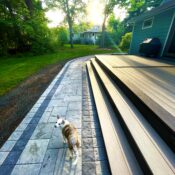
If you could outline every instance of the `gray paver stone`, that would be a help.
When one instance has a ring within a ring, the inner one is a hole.
[[[24,131],[14,131],[8,139],[9,140],[14,140],[15,141],[19,139],[23,132]]]
[[[40,171],[40,175],[53,175],[55,167],[56,162],[58,155],[58,153],[59,149],[48,149],[46,152],[42,166]]]
[[[13,170],[11,174],[12,175],[38,175],[40,170],[41,164],[29,164],[25,165],[16,165]]]
[[[83,162],[94,161],[95,161],[94,151],[93,148],[88,148],[90,149],[82,149],[82,158]]]
[[[1,146],[0,152],[3,151],[1,152],[6,152],[7,150],[7,152],[12,150],[12,149],[14,146],[16,142],[17,141],[6,141],[2,147]]]
[[[51,138],[52,131],[54,127],[54,124],[50,124],[43,123],[39,124],[38,124],[31,138],[32,139],[47,139]]]
[[[29,140],[29,141],[26,146],[19,159],[17,163],[19,164],[36,163],[42,163],[42,162],[44,158],[44,156],[46,152],[49,141],[49,139],[44,139],[42,140]]]
[[[92,148],[93,146],[93,142],[92,138],[83,138],[82,141],[82,148],[85,148],[83,149],[88,148]]]
[[[0,152],[0,165],[2,165],[2,164],[6,158],[9,152]]]
[[[93,162],[83,162],[82,167],[82,171],[83,169],[82,174],[83,175],[95,175],[96,174],[95,163]]]
[[[82,132],[82,137],[86,138],[91,137],[92,137],[92,133],[91,129],[83,129]]]

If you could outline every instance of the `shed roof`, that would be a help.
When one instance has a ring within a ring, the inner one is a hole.
[[[100,26],[94,26],[93,28],[82,33],[100,33],[101,31],[101,30]]]
[[[162,2],[160,6],[153,9],[144,13],[141,15],[131,19],[130,22],[131,23],[143,20],[143,19],[148,18],[155,15],[159,14],[170,9],[175,8],[175,0],[166,0]]]

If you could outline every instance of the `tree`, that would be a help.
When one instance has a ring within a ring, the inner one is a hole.
[[[81,22],[83,21],[79,22],[78,24],[74,24],[73,27],[74,34],[75,32],[77,34],[85,31],[92,28],[93,26],[94,25],[89,22]]]
[[[85,12],[85,2],[84,4],[83,0],[47,0],[46,3],[49,7],[53,8],[53,7],[61,9],[65,14],[66,16],[66,20],[68,24],[69,28],[69,32],[71,48],[73,48],[73,26],[75,19],[76,18],[80,16],[81,14]]]
[[[120,0],[104,0],[105,7],[104,8],[104,17],[102,25],[102,33],[100,45],[101,47],[105,47],[105,40],[106,36],[111,35],[111,38],[115,38],[116,40],[115,42],[118,44],[121,39],[121,36],[128,32],[129,32],[132,30],[131,26],[130,26],[127,24],[128,20],[145,12],[148,10],[153,8],[159,6],[162,1],[162,0]],[[129,15],[128,16],[123,22],[119,22],[121,21],[115,19],[114,15],[112,13],[115,5],[117,5],[123,7],[127,9]],[[109,33],[106,32],[106,22],[109,17],[108,28],[109,29],[107,29]]]
[[[13,53],[30,51],[36,54],[39,54],[47,51],[52,50],[52,48],[49,35],[50,35],[49,29],[48,29],[47,25],[47,21],[45,17],[44,11],[42,7],[41,1],[31,0],[1,0],[0,7],[0,55],[4,55],[8,53]]]
[[[64,25],[61,26],[53,28],[50,28],[51,36],[50,35],[52,44],[53,45],[56,50],[59,46],[60,47],[64,46],[64,44],[68,43],[68,30],[66,26]]]
[[[123,2],[123,6],[127,9],[128,15],[124,20],[123,23],[125,23],[125,26],[126,32],[131,32],[132,30],[132,24],[129,24],[128,21],[129,21],[133,18],[138,16],[147,11],[160,5],[162,1],[163,0],[136,0],[138,1],[134,0],[129,0],[124,3]]]
[[[114,40],[115,44],[117,44],[118,45],[120,41],[122,36],[125,32],[125,23],[122,22],[118,19],[116,19],[114,13],[112,13],[109,18],[107,25],[107,30],[111,38]]]
[[[126,1],[122,0],[104,0],[104,5],[105,3],[104,8],[104,16],[102,26],[102,34],[101,47],[103,48],[105,44],[105,34],[106,26],[106,22],[111,13],[113,12],[115,5],[121,5]]]
[[[31,16],[32,16],[34,8],[32,0],[25,0],[25,3],[29,11],[30,15]]]
[[[160,5],[162,1],[163,0],[136,0],[138,1],[134,0],[129,0],[126,4],[125,2],[125,6],[127,9],[129,14],[127,20],[129,20],[134,17],[137,16],[138,16],[147,11]]]

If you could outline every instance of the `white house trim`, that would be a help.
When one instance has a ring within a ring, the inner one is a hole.
[[[162,50],[160,56],[163,56],[163,54],[165,50],[166,45],[168,41],[168,40],[171,30],[173,23],[173,22],[175,18],[175,11],[172,18],[171,24],[168,31],[165,42],[164,43],[163,49]]]

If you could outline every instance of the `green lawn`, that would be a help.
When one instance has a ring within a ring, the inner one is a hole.
[[[113,50],[105,50],[97,48],[97,46],[79,45],[75,45],[74,49],[71,49],[67,44],[64,48],[58,49],[58,52],[56,53],[38,56],[32,56],[12,57],[6,57],[0,58],[0,96],[4,95],[6,93],[18,85],[24,80],[30,76],[48,65],[58,63],[62,61],[78,57],[89,55],[105,53],[110,53],[119,51],[117,49]]]

